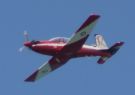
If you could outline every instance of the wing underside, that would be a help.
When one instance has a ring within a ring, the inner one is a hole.
[[[98,15],[94,15],[96,14],[92,15],[82,24],[82,25],[72,36],[70,40],[68,42],[64,47],[61,52],[62,54],[67,53],[67,52],[72,54],[79,50],[83,45],[87,39],[89,37],[90,33],[95,25],[97,21],[100,16]]]
[[[63,65],[70,59],[68,56],[65,56],[61,57],[63,56],[60,56],[56,57],[52,57],[49,61],[45,63],[40,67],[31,75],[25,80],[25,81],[29,82],[27,81],[31,82],[35,81],[46,75],[51,72]]]
[[[83,45],[89,36],[89,35],[91,31],[95,25],[97,20],[100,16],[98,15],[91,15],[82,25],[73,35],[71,38],[66,44],[63,48],[57,55],[57,56],[52,57],[50,60],[37,69],[32,75],[28,77],[25,81],[29,81],[32,82],[37,80],[51,72],[63,65],[71,58],[72,58],[72,55],[80,49]]]

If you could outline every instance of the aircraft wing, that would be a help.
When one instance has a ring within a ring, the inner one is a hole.
[[[98,15],[92,14],[94,15],[89,16],[88,18],[77,31],[76,31],[68,42],[63,48],[61,52],[62,54],[67,53],[71,54],[79,50],[83,45],[87,39],[90,33],[95,25],[97,20],[100,16]]]
[[[56,57],[52,57],[49,61],[45,63],[40,67],[31,75],[24,81],[30,82],[33,82],[37,80],[51,72],[63,65],[71,58],[67,56],[58,56]]]
[[[69,41],[57,55],[57,56],[52,57],[50,60],[37,69],[33,74],[28,77],[25,81],[29,81],[32,82],[37,80],[51,72],[56,69],[65,64],[72,56],[72,55],[80,49],[87,39],[89,35],[89,34],[93,28],[97,20],[100,16],[98,15],[91,15],[83,24],[73,35]]]

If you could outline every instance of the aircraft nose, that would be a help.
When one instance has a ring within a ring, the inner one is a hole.
[[[24,46],[29,47],[31,46],[31,42],[26,42],[25,41]]]

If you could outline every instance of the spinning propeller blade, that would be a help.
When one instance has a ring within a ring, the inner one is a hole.
[[[29,32],[25,31],[24,32],[25,41],[29,41],[28,33]]]
[[[24,31],[24,34],[23,34],[25,38],[26,43],[28,40],[29,42],[28,32],[26,31]],[[19,47],[19,52],[21,52],[27,47],[23,46],[20,48]]]
[[[19,52],[21,52],[25,49],[24,45],[23,47],[19,48]]]

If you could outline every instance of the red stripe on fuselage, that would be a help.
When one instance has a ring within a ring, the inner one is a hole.
[[[101,50],[92,49],[88,48],[82,48],[77,52],[75,53],[73,57],[79,57],[92,56],[110,56],[110,53],[105,52]]]
[[[83,43],[84,43],[88,36],[84,38],[79,41],[72,44],[70,44],[65,47],[65,45],[62,46],[58,45],[62,43],[54,43],[54,44],[58,44],[57,48],[56,46],[55,48],[53,44],[52,42],[49,46],[38,46],[32,47],[32,50],[41,54],[53,56],[64,55],[64,56],[67,55],[65,56],[76,57],[91,56],[106,56],[110,55],[106,52],[105,52],[91,48],[86,48],[81,46],[81,47],[79,46]],[[41,44],[47,44],[45,43],[49,44],[49,42],[45,42]],[[52,43],[52,47],[51,45]]]
[[[32,50],[38,53],[47,55],[54,56],[58,54],[61,50],[63,47],[63,46],[59,46],[59,44],[63,44],[64,45],[64,43],[59,43],[47,41],[42,41],[42,42],[37,45],[36,45],[30,48],[32,49]],[[55,45],[54,46],[54,44],[55,44]]]

